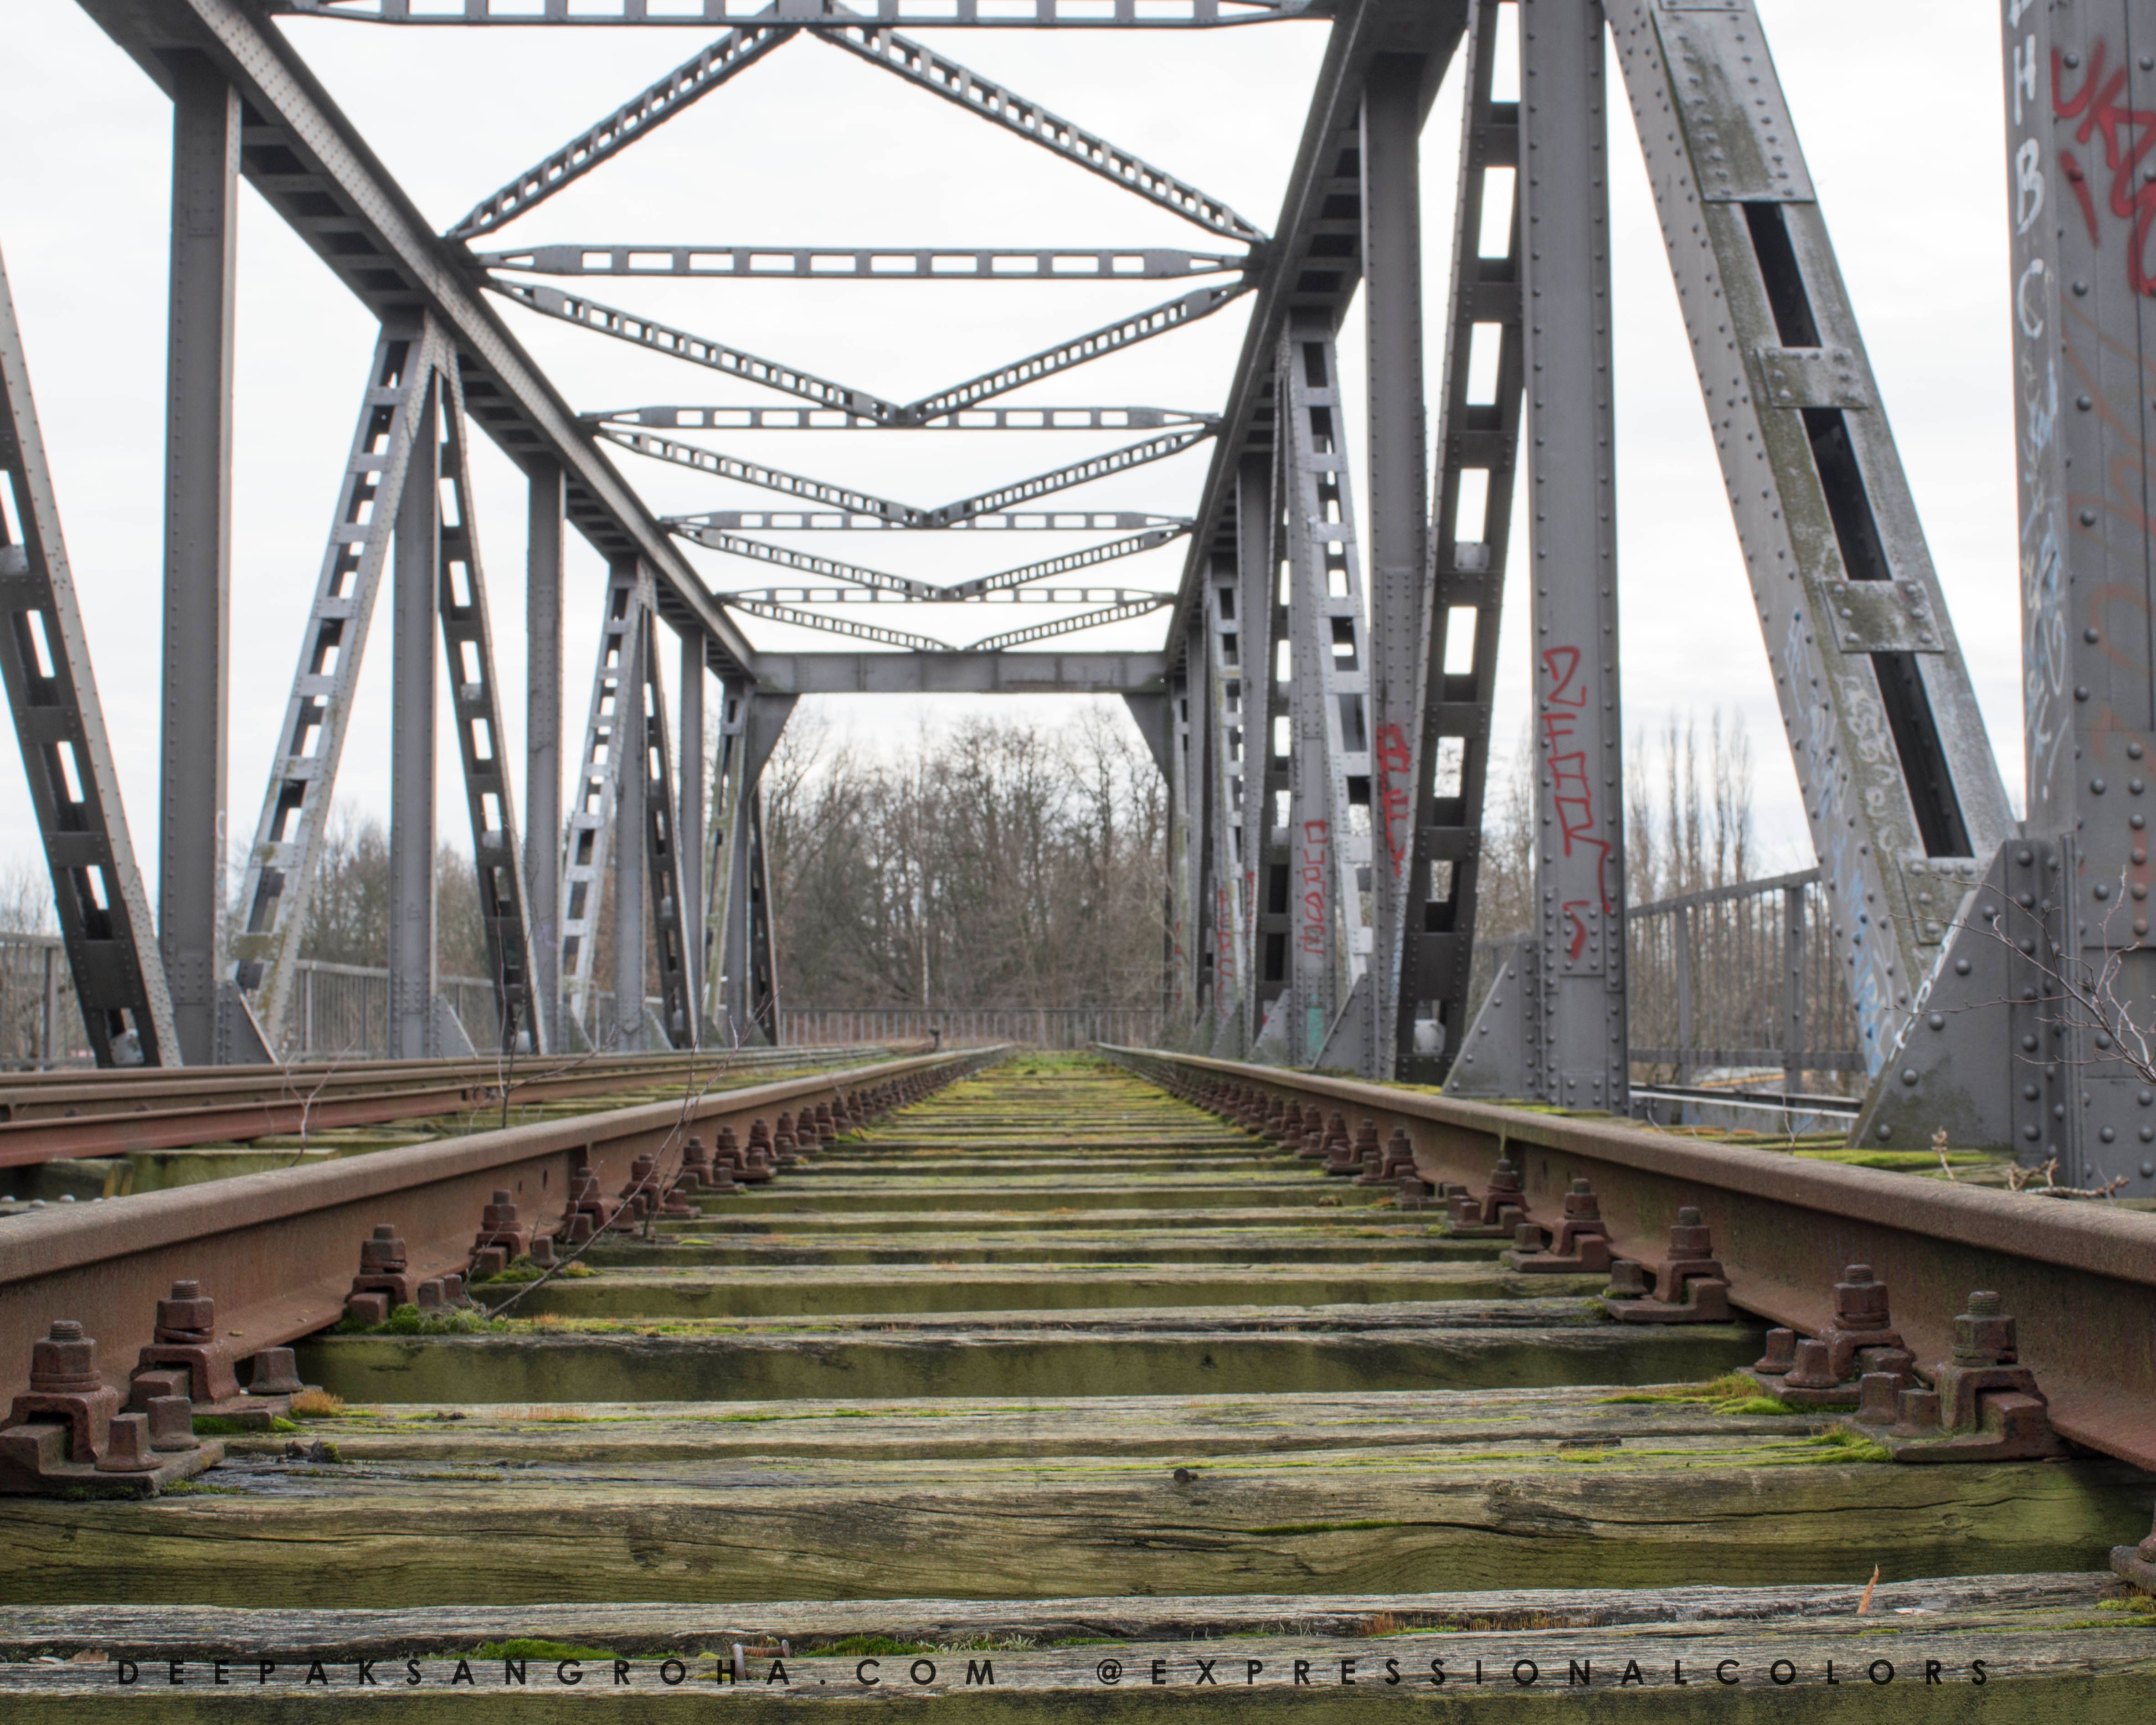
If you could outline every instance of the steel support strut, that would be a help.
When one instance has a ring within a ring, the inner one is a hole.
[[[561,984],[562,1006],[569,1019],[597,1046],[608,1041],[607,1029],[593,1024],[588,1014],[596,946],[624,753],[632,754],[641,706],[635,663],[644,614],[650,604],[649,582],[635,559],[624,559],[611,567],[573,801],[565,821],[560,879]],[[641,968],[635,991],[641,1000]]]
[[[1244,458],[1237,475],[1235,526],[1238,606],[1243,627],[1239,649],[1244,664],[1241,770],[1243,940],[1249,957],[1242,1004],[1242,1034],[1245,1045],[1268,1060],[1286,1060],[1285,1027],[1270,1016],[1287,993],[1291,857],[1286,814],[1289,756],[1276,742],[1276,727],[1286,716],[1279,645],[1288,639],[1281,572],[1284,553],[1276,462],[1253,454]]]
[[[1476,8],[1471,28],[1430,552],[1432,573],[1425,610],[1398,1026],[1400,1077],[1474,1090],[1510,1091],[1471,1045],[1487,1042],[1496,1027],[1470,1024],[1471,973],[1502,596],[1508,550],[1522,393],[1520,228],[1515,187],[1519,156],[1518,103],[1492,97],[1502,7],[1491,0]],[[1487,218],[1508,210],[1499,237],[1484,239]],[[1517,1025],[1517,996],[1506,989]]]
[[[512,787],[504,753],[506,736],[470,470],[470,435],[460,379],[453,361],[439,387],[444,429],[437,508],[439,611],[472,838],[477,893],[495,999],[495,1034],[485,1045],[509,1053],[521,1045],[537,1054],[549,1051],[547,1017],[538,1005],[531,901]]]
[[[648,601],[639,606],[636,622],[624,644],[622,680],[618,688],[615,734],[620,755],[614,774],[614,818],[612,876],[613,1016],[600,1029],[603,1045],[619,1050],[641,1050],[646,1046],[645,982],[647,974],[646,809],[649,788],[648,676],[653,643]]]
[[[206,1065],[215,1059],[224,878],[228,722],[233,367],[241,110],[238,95],[203,55],[183,54],[173,62],[173,148],[167,377],[162,757],[159,808],[159,944],[171,992],[177,1044],[167,1060]]]
[[[1426,569],[1426,493],[1419,157],[1424,60],[1419,55],[1378,56],[1365,81],[1361,129],[1363,247],[1367,326],[1371,616],[1370,709],[1374,732],[1373,909],[1375,936],[1365,1075],[1389,1077],[1398,1070],[1399,1050],[1412,1047],[1412,1013],[1401,1023],[1399,980],[1412,838]]]
[[[377,344],[354,439],[340,486],[332,525],[239,900],[239,919],[228,942],[233,979],[273,1039],[280,1037],[363,649],[429,388],[447,349],[436,325],[428,321],[383,331]]]
[[[439,482],[442,392],[439,370],[432,370],[417,388],[409,467],[394,518],[388,964],[389,1014],[388,1052],[392,1059],[414,1059],[452,1051],[439,1046],[434,1010],[438,965],[435,819],[436,687],[434,646],[439,607],[441,511]]]
[[[1524,0],[1521,6],[1520,195],[1530,497],[1530,606],[1536,785],[1535,923],[1541,980],[1529,1069],[1532,1095],[1563,1106],[1624,1111],[1628,1096],[1621,737],[1619,688],[1605,94],[1601,9],[1596,0]]]
[[[1280,446],[1289,569],[1291,910],[1290,1045],[1296,1064],[1362,1067],[1373,1043],[1371,993],[1364,979],[1371,952],[1368,877],[1373,855],[1368,657],[1337,355],[1329,324],[1292,318],[1279,350]]]
[[[1204,717],[1207,759],[1204,812],[1207,834],[1202,890],[1210,973],[1209,1010],[1197,1045],[1218,1057],[1240,1058],[1243,1048],[1244,994],[1248,973],[1245,901],[1245,856],[1255,824],[1245,825],[1242,803],[1245,751],[1256,746],[1245,724],[1250,692],[1258,672],[1245,660],[1240,585],[1235,558],[1216,557],[1204,614],[1209,695]]]
[[[525,850],[532,981],[538,1022],[549,1050],[562,1047],[560,1007],[562,808],[562,588],[564,527],[562,474],[558,464],[540,456],[527,465],[528,516],[526,550],[526,820]]]
[[[662,1026],[672,1046],[686,1049],[697,1045],[682,906],[682,884],[672,750],[655,619],[647,615],[641,652],[643,732],[639,763],[641,777],[642,853],[649,879],[648,916],[659,978]]]
[[[136,865],[65,547],[4,263],[0,264],[0,665],[54,894],[60,928],[91,1048],[99,1065],[179,1065],[180,1051],[162,964],[152,942],[147,898]]]

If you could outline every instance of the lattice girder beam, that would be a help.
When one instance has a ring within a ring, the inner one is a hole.
[[[742,280],[983,281],[1034,283],[1184,279],[1242,270],[1245,255],[1152,247],[1022,249],[973,247],[826,247],[552,243],[516,249],[475,254],[475,261],[488,270],[562,278],[610,277]]]
[[[1209,659],[1205,711],[1207,768],[1204,813],[1209,834],[1203,880],[1211,975],[1210,1012],[1198,1045],[1219,1058],[1240,1058],[1248,963],[1245,886],[1250,828],[1245,821],[1242,798],[1245,751],[1259,746],[1245,728],[1245,703],[1253,674],[1243,658],[1238,572],[1232,561],[1217,559],[1204,642]]]
[[[984,13],[980,0],[951,0],[926,13],[917,0],[701,0],[694,11],[674,0],[653,11],[646,0],[615,0],[604,8],[584,0],[465,0],[454,10],[428,0],[414,9],[414,0],[270,0],[267,10],[277,13],[396,25],[563,25],[585,27],[747,24],[773,18],[804,27],[908,23],[937,28],[1203,29],[1331,15],[1335,0],[1115,0],[1105,9],[1098,0],[1033,0],[1023,11],[1004,0],[992,0]]]
[[[637,765],[644,781],[642,845],[649,878],[648,920],[659,973],[662,1026],[672,1047],[690,1050],[698,1045],[698,1029],[685,940],[680,850],[676,840],[675,820],[678,806],[664,680],[654,616],[647,609],[643,619],[639,661],[643,676],[634,700],[640,713],[642,737]]]
[[[730,533],[747,531],[921,531],[890,520],[880,513],[806,511],[757,511],[722,510],[669,518],[668,527],[675,534],[701,543],[703,532]],[[1172,536],[1189,530],[1189,519],[1127,511],[1007,511],[950,521],[942,531],[1167,532]]]
[[[358,421],[340,484],[331,528],[259,818],[245,868],[227,957],[231,978],[273,1037],[285,1023],[361,664],[430,387],[450,354],[439,324],[430,319],[382,331],[372,356]]]
[[[518,1048],[521,1032],[533,1053],[548,1052],[547,1016],[538,1007],[531,910],[514,788],[506,767],[506,739],[470,468],[470,436],[460,380],[453,357],[445,377],[441,459],[442,507],[438,510],[440,625],[472,838],[479,904],[495,996],[497,1035],[491,1045],[510,1053]]]
[[[1832,948],[1848,977],[1868,1068],[1876,1076],[1908,1019],[1954,906],[2013,825],[2002,783],[1798,141],[1751,0],[1711,11],[1661,9],[1645,0],[1609,0],[1607,9],[1656,201],[1830,904]]]
[[[1217,422],[1215,415],[1194,411],[1146,407],[981,407],[921,421],[887,424],[870,416],[834,409],[779,407],[659,405],[594,412],[583,416],[588,424],[672,430],[899,430],[1020,431],[1149,430],[1182,426],[1213,427]]]
[[[1500,7],[1478,6],[1470,31],[1430,551],[1432,572],[1424,617],[1395,1034],[1399,1076],[1413,1082],[1444,1083],[1464,1055],[1476,1004],[1470,998],[1502,612],[1522,398],[1522,314],[1517,200],[1501,254],[1483,256],[1481,236],[1486,201],[1518,165],[1518,105],[1492,99]],[[1496,347],[1488,400],[1475,400],[1473,362],[1479,328]]]
[[[146,893],[136,865],[33,401],[23,345],[4,267],[0,263],[0,666],[54,896],[61,932],[90,1043],[98,1065],[177,1065],[182,1058]]]

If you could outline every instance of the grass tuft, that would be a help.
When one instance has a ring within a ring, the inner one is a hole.
[[[303,1420],[340,1417],[345,1412],[346,1404],[341,1397],[317,1388],[308,1388],[295,1394],[290,1404],[291,1413],[295,1418]]]

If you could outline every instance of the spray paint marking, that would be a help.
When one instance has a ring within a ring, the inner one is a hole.
[[[2156,111],[2130,108],[2119,104],[2129,75],[2123,64],[2106,77],[2107,42],[2098,38],[2090,50],[2088,68],[2076,95],[2069,99],[2062,87],[2063,59],[2056,49],[2051,55],[2051,90],[2054,115],[2060,120],[2082,119],[2074,140],[2085,147],[2101,132],[2105,165],[2112,175],[2107,203],[2113,216],[2133,223],[2126,262],[2129,285],[2137,295],[2156,295],[2156,274],[2147,268],[2148,245],[2152,227],[2156,227],[2156,182],[2137,183],[2138,162],[2156,144]],[[2102,244],[2097,216],[2086,172],[2072,151],[2062,147],[2058,152],[2060,167],[2073,191],[2094,246]]]
[[[1402,726],[1389,722],[1380,725],[1378,732],[1378,803],[1384,841],[1395,879],[1401,873],[1407,851],[1407,827],[1413,765],[1412,756]]]
[[[1301,896],[1302,914],[1297,943],[1305,953],[1322,957],[1326,950],[1327,915],[1325,883],[1331,860],[1329,823],[1321,819],[1303,822],[1299,866],[1303,891]]]
[[[1601,911],[1606,915],[1614,909],[1608,885],[1609,840],[1594,836],[1598,822],[1590,763],[1584,748],[1560,749],[1573,739],[1587,703],[1588,690],[1577,678],[1582,651],[1575,647],[1554,647],[1543,650],[1541,661],[1554,685],[1544,696],[1539,726],[1549,768],[1553,804],[1566,857],[1591,850],[1595,860],[1597,891]],[[1579,927],[1568,950],[1576,960],[1587,939],[1585,926],[1567,905],[1566,912]],[[1573,901],[1584,907],[1589,901]]]

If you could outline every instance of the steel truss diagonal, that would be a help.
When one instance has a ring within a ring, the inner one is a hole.
[[[495,1047],[510,1053],[524,1043],[534,1053],[547,1053],[546,1015],[538,1009],[532,957],[532,923],[513,789],[506,766],[506,738],[470,467],[470,439],[461,380],[453,357],[446,377],[440,473],[439,609],[473,842],[479,907],[485,932],[496,1007]]]
[[[1239,621],[1236,657],[1241,668],[1241,758],[1237,789],[1241,813],[1240,870],[1245,966],[1240,1031],[1244,1047],[1256,1055],[1267,1018],[1287,988],[1291,859],[1287,803],[1290,752],[1285,737],[1276,745],[1276,725],[1285,714],[1285,686],[1277,644],[1286,639],[1287,608],[1283,603],[1280,572],[1285,551],[1276,460],[1252,453],[1240,463],[1235,495],[1235,536],[1230,546]]]
[[[978,595],[963,603],[979,604],[1120,604],[1157,601],[1163,596],[1155,590],[1099,588],[1028,588],[1001,590]],[[906,604],[921,603],[910,598],[880,590],[850,588],[776,588],[718,591],[716,596],[726,602],[752,601],[772,604]]]
[[[352,696],[417,436],[430,392],[449,350],[439,325],[430,317],[414,326],[382,331],[375,351],[261,812],[244,877],[228,954],[231,978],[272,1034],[285,1023],[321,841],[349,726]]]
[[[942,597],[944,590],[932,584],[704,527],[681,526],[675,529],[680,537],[704,547],[826,578],[847,581],[868,588],[924,600]]]
[[[1243,284],[1204,287],[1179,299],[1155,306],[995,369],[906,406],[901,412],[909,422],[940,418],[1187,325],[1219,311],[1245,290]]]
[[[1008,512],[952,521],[946,531],[1164,531],[1173,535],[1188,531],[1193,523],[1187,518],[1131,511],[1067,511]],[[692,530],[743,531],[820,531],[906,530],[903,523],[892,521],[878,514],[819,511],[714,511],[667,519],[666,526],[679,536],[696,536]]]
[[[1506,200],[1519,160],[1517,104],[1491,98],[1501,8],[1478,7],[1470,36],[1461,148],[1430,552],[1433,572],[1424,620],[1395,1034],[1400,1076],[1413,1081],[1474,1086],[1487,1079],[1465,1045],[1474,1004],[1469,999],[1504,578],[1507,560],[1522,393],[1521,254],[1517,200],[1501,253],[1486,256],[1481,237],[1491,199]],[[1491,381],[1483,389],[1476,375],[1478,357]]]
[[[1210,835],[1202,860],[1199,927],[1206,937],[1199,963],[1205,982],[1199,992],[1210,1010],[1199,1028],[1201,1045],[1219,1058],[1241,1058],[1244,993],[1249,973],[1245,863],[1255,821],[1246,821],[1242,786],[1245,751],[1261,746],[1245,724],[1252,669],[1245,660],[1235,560],[1217,558],[1205,613],[1204,821]]]
[[[403,25],[470,24],[604,26],[750,23],[775,17],[806,27],[907,23],[935,28],[1204,28],[1332,15],[1334,0],[1028,0],[1023,11],[1006,0],[992,0],[985,13],[980,0],[948,0],[927,7],[919,0],[698,0],[695,11],[675,0],[653,11],[646,0],[465,0],[454,10],[433,0],[271,0],[266,9],[274,13]]]
[[[634,749],[644,709],[638,665],[651,597],[649,576],[634,560],[624,560],[611,569],[578,771],[565,823],[561,882],[559,970],[564,1018],[576,1025],[586,1025],[601,909],[612,845],[617,841],[616,818],[624,756]]]
[[[1245,255],[1157,248],[1091,249],[891,248],[638,245],[553,244],[525,249],[477,254],[475,260],[489,270],[561,277],[685,278],[716,280],[1055,282],[1112,280],[1173,280],[1243,270]]]
[[[1363,882],[1373,864],[1368,660],[1337,355],[1330,325],[1297,318],[1282,335],[1276,393],[1282,405],[1280,454],[1289,578],[1291,852],[1293,875],[1288,1035],[1297,1064],[1316,1065],[1337,1034],[1346,1039],[1327,1063],[1358,1067],[1371,1040],[1369,990],[1355,987],[1365,976],[1373,947],[1370,895]]]
[[[1876,1077],[1908,1020],[1955,908],[2014,826],[1998,770],[1821,213],[1751,0],[1727,0],[1714,11],[1672,10],[1640,0],[1611,0],[1607,9],[1663,228],[1826,890],[1835,965],[1847,978],[1867,1068]]]
[[[1265,234],[1225,205],[1169,175],[921,44],[888,29],[841,29],[818,33],[820,37],[1053,152],[1215,234],[1253,246],[1263,242]]]
[[[763,430],[899,430],[1024,431],[1150,430],[1185,426],[1210,428],[1217,426],[1217,416],[1199,412],[1144,407],[976,408],[929,419],[888,424],[870,417],[835,410],[783,407],[656,405],[589,413],[581,416],[587,424],[657,429]]]
[[[963,650],[949,643],[930,637],[770,603],[749,596],[721,595],[721,602],[731,608],[771,620],[848,636],[917,652],[949,652]]]
[[[3,264],[0,264],[0,665],[54,891],[61,932],[91,1050],[99,1065],[180,1065],[181,1055],[162,957],[155,943],[148,899],[136,862],[33,398],[23,341]]]
[[[851,513],[871,514],[891,526],[916,528],[930,526],[926,511],[862,492],[644,433],[602,428],[597,434],[601,439],[642,455],[815,502],[835,505]]]
[[[671,1045],[679,1050],[696,1047],[697,1026],[690,989],[682,896],[680,857],[676,840],[675,778],[655,616],[648,607],[644,610],[639,655],[643,673],[632,701],[642,721],[638,768],[642,776],[643,848],[649,875],[649,918],[660,981],[662,1024]]]
[[[970,600],[1156,548],[1178,536],[1173,530],[1158,530],[949,586],[940,586],[733,535],[714,528],[683,523],[674,527],[679,536],[700,546],[817,576],[931,602]]]
[[[1113,605],[994,635],[972,644],[963,650],[973,653],[991,653],[1152,613],[1173,603],[1173,594],[1145,594]]]
[[[466,240],[489,233],[521,216],[578,178],[609,160],[788,39],[795,33],[789,26],[732,30],[565,146],[480,202],[449,231],[450,238]]]
[[[961,520],[1000,511],[1012,505],[1022,503],[1183,453],[1210,436],[1209,428],[1178,428],[1142,443],[1107,452],[1088,459],[995,488],[989,491],[929,511],[924,526],[945,528]]]
[[[623,311],[542,285],[489,280],[486,285],[501,295],[541,314],[638,346],[829,407],[883,422],[900,418],[906,411],[896,403]]]
[[[1137,444],[999,487],[990,492],[931,509],[921,509],[642,432],[601,426],[595,434],[603,439],[646,456],[816,502],[835,503],[851,511],[877,514],[890,526],[925,531],[948,530],[979,516],[1001,515],[1005,506],[1033,500],[1182,453],[1211,434],[1206,428],[1183,428]]]

